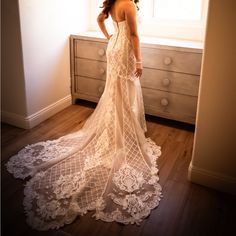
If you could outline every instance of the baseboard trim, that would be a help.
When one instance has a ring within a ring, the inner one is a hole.
[[[52,104],[29,116],[24,116],[13,113],[6,111],[1,111],[1,121],[15,126],[21,128],[26,129],[30,129],[34,127],[52,116],[64,109],[72,104],[72,102],[71,95],[69,95]]]
[[[29,129],[28,123],[26,121],[26,117],[21,115],[20,115],[10,112],[2,110],[1,113],[1,122],[3,122],[17,127],[25,129]]]
[[[191,161],[188,171],[188,178],[191,182],[199,184],[208,187],[221,191],[236,195],[236,178],[231,177],[229,176],[223,175],[220,173],[211,171],[201,168],[194,166]]]

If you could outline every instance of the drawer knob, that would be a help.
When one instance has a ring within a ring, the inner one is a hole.
[[[100,69],[99,71],[102,76],[105,72],[105,69],[101,68]]]
[[[104,56],[105,54],[105,50],[103,49],[99,49],[98,52],[99,57],[100,56]]]
[[[165,65],[170,65],[172,63],[172,59],[169,57],[165,57],[164,62]]]
[[[164,78],[162,81],[162,85],[166,87],[170,85],[171,81],[167,78]]]
[[[104,86],[99,86],[98,89],[98,90],[101,94],[104,90]]]
[[[160,102],[163,107],[164,105],[164,107],[168,106],[169,102],[168,99],[164,98],[162,98]]]

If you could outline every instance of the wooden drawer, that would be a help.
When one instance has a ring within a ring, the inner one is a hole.
[[[78,96],[78,98],[86,99],[90,101],[98,101],[104,90],[105,85],[105,81],[101,80],[84,77],[79,76],[75,76],[75,92]]]
[[[107,44],[98,42],[81,40],[76,40],[74,41],[75,47],[75,57],[77,57],[91,59],[103,61],[106,61],[106,52]]]
[[[155,89],[172,92],[182,94],[196,96],[198,95],[199,79],[200,76],[181,73],[170,72],[166,71],[144,68],[143,74],[141,78],[141,83],[142,87]]]
[[[145,110],[146,113],[172,119],[174,119],[194,124],[195,122],[197,102],[197,97],[183,95],[172,93],[156,90],[143,88],[143,96],[144,100]]]
[[[160,49],[146,48],[142,48],[142,52],[143,62],[144,67],[158,69],[170,71],[187,73],[189,74],[200,75],[201,61],[202,54],[198,53],[186,52],[170,50]]]
[[[106,64],[105,62],[97,61],[86,59],[76,58],[75,61],[75,75],[90,77],[100,79],[106,80]]]
[[[198,94],[199,80],[199,76],[180,73],[171,72],[146,68],[144,68],[143,77],[142,75],[141,81],[142,87],[150,88],[155,89],[177,93],[195,96],[199,95]],[[87,59],[75,58],[75,75],[88,77],[100,79],[105,80],[106,78],[106,62],[96,61]]]
[[[187,48],[181,46],[185,44],[181,41],[180,44],[169,46],[162,46],[157,39],[157,44],[153,43],[153,37],[150,43],[141,44],[144,67],[143,75],[141,79],[141,83],[145,107],[145,113],[194,124],[196,115],[199,81],[202,56],[202,50],[197,50],[200,46],[193,43]],[[107,72],[106,57],[107,41],[95,37],[90,37],[86,34],[85,36],[71,36],[71,76],[72,80],[71,90],[73,104],[79,98],[91,101],[98,102],[103,92],[105,85]]]

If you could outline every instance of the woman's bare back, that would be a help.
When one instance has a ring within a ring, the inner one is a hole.
[[[120,22],[126,20],[125,17],[125,13],[124,8],[125,10],[125,5],[128,4],[126,3],[131,1],[129,0],[117,0],[112,7],[110,11],[111,18],[116,22]]]

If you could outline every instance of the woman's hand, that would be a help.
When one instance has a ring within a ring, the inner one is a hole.
[[[143,67],[141,62],[136,62],[136,66],[135,77],[139,78],[139,80],[141,76],[143,71]]]
[[[114,35],[110,34],[112,35],[108,35],[107,38],[108,40]]]

